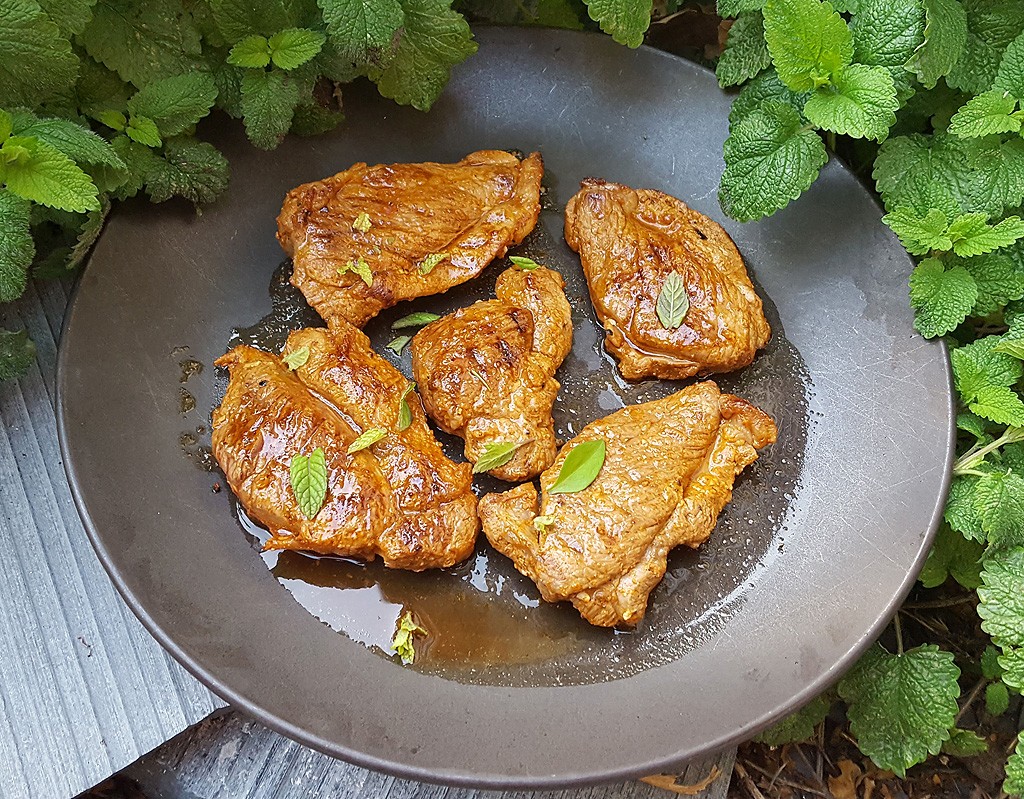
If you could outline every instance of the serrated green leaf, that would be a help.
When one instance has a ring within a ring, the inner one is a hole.
[[[987,741],[975,732],[954,727],[948,740],[943,743],[941,751],[945,754],[963,758],[976,755],[986,752],[988,748]]]
[[[447,83],[452,68],[476,52],[477,47],[468,24],[462,16],[451,9],[451,0],[401,0],[404,17],[403,32],[393,56],[385,67],[371,66],[368,74],[376,83],[381,94],[401,104],[407,104],[424,111],[428,110]]]
[[[953,530],[957,531],[966,538],[979,542],[984,542],[986,538],[981,519],[974,500],[974,494],[979,477],[971,475],[954,477],[950,489],[944,514],[944,518]]]
[[[643,42],[643,38],[651,22],[651,3],[646,0],[583,0],[586,5],[590,18],[599,24],[602,31],[612,36],[615,41],[632,48],[639,47]]]
[[[290,464],[290,483],[300,510],[306,517],[312,519],[318,514],[325,501],[328,483],[325,454],[322,448],[317,447],[309,456],[298,454],[293,457]]]
[[[356,63],[370,63],[382,68],[390,61],[394,54],[399,32],[404,22],[404,14],[400,0],[318,0],[331,42],[343,58]]]
[[[531,258],[522,256],[509,256],[509,260],[519,269],[523,271],[531,271],[541,266],[541,265]]]
[[[548,494],[577,493],[589,487],[597,477],[605,461],[606,445],[604,439],[596,439],[582,442],[574,446],[563,461],[557,478],[548,490]]]
[[[394,338],[387,344],[385,348],[393,352],[397,356],[401,356],[404,349],[411,340],[412,337],[407,335],[399,335]]]
[[[954,67],[962,55],[967,38],[967,18],[963,7],[958,0],[923,0],[926,16],[924,40],[907,64],[907,69],[913,73],[926,88],[931,88]]]
[[[957,260],[971,275],[978,290],[978,297],[971,312],[973,316],[984,317],[993,313],[1010,301],[1024,297],[1024,272],[1017,269],[1010,258],[1002,254],[991,253],[970,258]]]
[[[1004,141],[998,135],[984,138],[967,140],[950,138],[965,147],[966,164],[964,170],[957,173],[956,178],[962,188],[963,210],[984,212],[992,216],[1000,216],[1006,208],[1019,206],[1024,200],[1024,140],[1016,137],[1009,141]]]
[[[0,0],[0,99],[5,106],[22,105],[33,108],[42,101],[56,94],[70,90],[74,85],[78,72],[78,59],[73,52],[69,41],[33,0]]]
[[[290,350],[282,355],[282,360],[289,370],[297,370],[307,363],[310,355],[310,351],[309,347],[304,345],[292,350]]]
[[[1024,237],[1024,222],[1018,216],[1010,216],[993,225],[988,224],[986,213],[963,215],[949,225],[948,234],[953,243],[954,252],[958,255],[966,257],[982,255],[1006,247]],[[1008,269],[1013,270],[1012,262],[1007,256],[1006,263]],[[1018,299],[1021,297],[1011,297],[1007,299]],[[993,264],[995,259],[989,259]]]
[[[833,74],[831,83],[816,90],[808,100],[804,108],[804,115],[819,128],[854,137],[881,140],[887,136],[889,128],[896,122],[895,112],[899,106],[892,76],[885,67],[853,64],[841,68]]]
[[[953,116],[949,128],[950,133],[965,138],[975,138],[1001,133],[1021,131],[1021,120],[1013,115],[1017,105],[1017,100],[1002,90],[993,90],[972,98]]]
[[[816,727],[827,717],[832,705],[831,697],[823,696],[818,696],[802,708],[757,735],[754,740],[770,746],[779,746],[790,743],[797,743],[807,741],[813,737]]]
[[[930,258],[922,261],[912,272],[909,283],[911,306],[916,310],[914,326],[926,338],[944,335],[954,329],[965,320],[978,298],[978,289],[969,273],[960,265],[947,271],[938,259]]]
[[[107,141],[87,128],[68,120],[56,118],[39,118],[32,115],[27,115],[18,119],[13,128],[13,133],[38,139],[47,143],[78,163],[93,164],[105,164],[116,169],[124,169],[125,165]]]
[[[373,277],[371,269],[363,257],[359,256],[355,261],[349,261],[345,264],[337,268],[338,274],[343,275],[350,272],[356,274],[364,282],[367,287],[373,286]]]
[[[746,84],[734,100],[729,114],[730,130],[754,111],[759,110],[768,102],[779,102],[791,106],[802,117],[802,109],[809,95],[808,93],[795,93],[783,84],[773,68],[769,68]]]
[[[0,328],[0,382],[20,377],[28,371],[36,357],[36,347],[26,331],[10,331]]]
[[[716,68],[716,73],[720,86],[725,87],[740,84],[756,75],[771,64],[771,57],[768,51],[764,33],[763,15],[758,11],[742,14],[729,29],[727,41]]]
[[[1021,378],[1024,368],[1020,362],[1010,356],[999,353],[994,349],[1004,340],[999,336],[988,336],[956,349],[950,353],[951,363],[957,388],[967,401],[975,396],[974,390],[980,385],[987,384],[1008,387],[1013,385]]]
[[[975,437],[979,441],[991,439],[986,430],[987,421],[969,412],[963,411],[957,414],[956,424],[958,429],[969,433]]]
[[[89,177],[69,158],[54,147],[38,139],[21,136],[13,136],[7,140],[0,150],[0,157],[6,150],[21,153],[18,158],[5,164],[2,172],[9,191],[25,199],[62,210],[80,212],[99,208],[96,188]]]
[[[985,699],[986,711],[993,716],[999,716],[1006,712],[1009,706],[1010,696],[1006,685],[1001,682],[995,682],[986,686],[985,693]]]
[[[370,428],[361,433],[347,448],[347,453],[352,454],[370,447],[388,435],[387,431],[382,428]]]
[[[438,314],[427,312],[415,312],[392,322],[391,329],[399,329],[409,327],[417,327],[426,325],[441,318]]]
[[[991,547],[1003,547],[1024,545],[1024,478],[1012,472],[1003,473],[995,472],[979,478],[974,493],[974,501],[985,532]],[[1024,402],[1020,407],[1021,423],[1024,423]]]
[[[851,62],[853,55],[853,36],[845,22],[829,3],[816,0],[766,0],[763,11],[765,32],[768,48],[780,79],[793,91],[800,92],[812,90],[828,81],[833,73]]]
[[[980,665],[983,677],[990,680],[994,680],[1001,677],[1003,670],[998,661],[1000,651],[990,644],[988,644],[983,651],[980,660]]]
[[[899,206],[892,212],[882,217],[882,221],[892,229],[909,252],[918,255],[926,254],[932,250],[947,251],[952,250],[952,242],[946,234],[948,220],[941,210],[932,208],[922,217],[913,210],[905,206]]]
[[[960,184],[961,175],[968,171],[967,156],[962,149],[949,146],[945,139],[914,134],[891,138],[882,144],[875,161],[873,173],[877,188],[887,209],[891,211],[900,206],[908,207],[923,216],[932,208],[940,209],[948,218],[955,218],[963,209],[963,197]]]
[[[1019,359],[1024,360],[1024,341],[1015,340],[1011,341],[1001,342],[995,349],[996,352],[1007,354]]]
[[[666,329],[673,330],[679,327],[689,309],[689,301],[684,283],[681,277],[677,272],[673,271],[668,275],[663,283],[657,299],[656,308],[658,317],[661,324]]]
[[[930,754],[938,754],[944,741],[948,739],[958,710],[957,701],[960,691],[957,681],[961,672],[954,663],[952,654],[932,645],[921,646],[893,656],[876,644],[861,659],[851,672],[839,684],[839,694],[848,704],[848,719],[859,746],[879,767],[888,769],[903,777],[909,767],[923,761]]]
[[[1024,30],[1024,4],[1010,0],[962,0],[967,20],[967,41],[958,61],[946,78],[949,85],[972,94],[981,94],[993,85],[1003,53],[1009,43]]]
[[[1024,100],[1024,33],[1020,33],[1007,47],[1003,54],[994,83],[994,89],[1003,91],[1020,100]]]
[[[69,38],[75,34],[81,33],[92,17],[92,8],[97,0],[39,0],[39,5],[47,15],[58,27],[62,36]]]
[[[295,108],[300,98],[299,86],[287,73],[280,71],[247,70],[241,82],[241,108],[247,135],[252,143],[258,147],[269,150],[276,148],[287,133],[292,123]]]
[[[288,0],[209,0],[209,5],[215,25],[228,44],[234,44],[248,35],[260,34],[268,37],[282,29],[305,24],[311,20],[307,19],[307,10],[302,4]]]
[[[1008,759],[1005,767],[1006,777],[1002,787],[1004,793],[1011,796],[1017,796],[1024,795],[1024,735],[1018,735],[1016,747]]]
[[[318,54],[326,41],[325,36],[320,32],[303,28],[289,28],[278,32],[269,38],[269,44],[271,59],[278,68],[292,70],[308,62]]]
[[[860,64],[886,68],[893,80],[897,96],[904,100],[913,94],[911,75],[905,67],[924,41],[925,9],[922,0],[862,0],[851,22],[854,45],[854,61]]]
[[[72,270],[84,261],[101,233],[111,206],[108,198],[101,196],[101,206],[98,210],[94,210],[87,213],[85,221],[81,225],[77,238],[65,263],[65,270]]]
[[[113,193],[116,198],[123,199],[135,196],[154,172],[161,167],[161,158],[149,148],[131,140],[126,135],[120,135],[111,140],[111,146],[126,165],[128,174],[126,179],[117,186]]]
[[[494,442],[486,445],[474,464],[472,473],[484,473],[503,466],[511,460],[517,450],[527,442]]]
[[[244,38],[233,45],[226,60],[228,64],[245,68],[257,68],[262,69],[270,64],[270,47],[267,38],[261,35],[253,35]]]
[[[717,0],[717,11],[719,15],[724,18],[731,17],[737,17],[741,14],[753,11],[759,11],[763,8],[764,0]]]
[[[201,45],[199,34],[179,0],[99,0],[94,8],[94,15],[80,37],[89,55],[118,73],[123,80],[142,86],[155,80],[194,71],[200,69]]]
[[[991,635],[994,643],[1004,649],[1011,647],[1024,647],[1024,547],[1013,547],[1006,549],[1000,549],[988,554],[983,563],[982,576],[982,585],[978,590],[980,601],[978,613],[982,620],[981,628]]]
[[[344,120],[344,115],[341,111],[325,107],[314,101],[308,102],[303,101],[296,108],[290,132],[300,136],[316,136],[333,129]]]
[[[146,177],[146,190],[153,202],[162,202],[173,196],[182,196],[197,205],[209,203],[216,199],[227,186],[230,173],[228,163],[222,154],[209,143],[183,137],[166,141],[163,158],[157,158],[151,165]]]
[[[1009,648],[997,659],[1001,672],[1000,676],[1004,684],[1018,691],[1024,691],[1024,649],[1018,648]]]
[[[35,247],[30,230],[30,206],[28,201],[0,188],[0,302],[11,302],[21,296],[26,286],[28,271],[35,255]],[[0,356],[0,370],[2,370],[2,356]]]
[[[148,147],[155,148],[162,145],[162,139],[155,121],[143,115],[135,115],[129,118],[125,133],[131,140]]]
[[[154,81],[146,85],[128,101],[127,106],[132,118],[143,116],[152,119],[162,137],[171,137],[185,132],[208,114],[213,106],[217,96],[217,88],[211,74],[195,72]]]
[[[417,264],[417,268],[420,275],[427,275],[439,264],[448,257],[446,253],[441,252],[437,253],[431,253],[423,257]]]
[[[798,197],[815,179],[828,157],[820,137],[813,131],[802,127],[798,113],[791,106],[777,102],[768,102],[736,124],[724,144],[725,170],[722,177],[719,198],[725,212],[738,221],[748,221],[771,214]]]
[[[406,430],[412,424],[412,410],[408,398],[415,390],[416,385],[415,382],[410,382],[405,388],[399,398],[399,412],[397,422],[397,428],[399,432]]]
[[[976,390],[974,399],[968,403],[968,407],[973,413],[1000,424],[1019,426],[1024,426],[1024,404],[1018,395],[1009,388],[995,385],[983,385]]]
[[[7,112],[1,109],[0,110],[0,143],[8,138],[11,134],[13,130],[13,121],[11,115]]]
[[[932,548],[918,579],[925,588],[933,588],[943,584],[950,575],[961,585],[972,590],[980,585],[981,556],[985,547],[976,540],[969,540],[960,533],[948,526],[941,525]]]

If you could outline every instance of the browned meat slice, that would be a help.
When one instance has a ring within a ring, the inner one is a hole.
[[[443,430],[464,437],[466,458],[476,463],[489,445],[521,444],[508,462],[489,471],[503,480],[520,481],[534,477],[553,463],[557,448],[552,417],[552,406],[560,385],[553,375],[570,350],[572,341],[571,310],[563,291],[564,281],[558,272],[540,266],[530,272],[511,267],[499,276],[495,291],[497,299],[478,302],[426,326],[413,339],[411,347],[413,372],[429,415]]]
[[[450,566],[466,558],[472,551],[479,526],[469,464],[455,464],[445,457],[428,426],[415,392],[406,395],[412,419],[407,429],[399,430],[401,399],[409,383],[391,364],[371,351],[367,337],[344,322],[334,330],[304,329],[290,334],[283,354],[309,352],[305,363],[292,372],[279,357],[248,347],[236,347],[216,362],[230,370],[230,381],[223,402],[213,413],[213,452],[231,488],[250,516],[273,534],[265,548],[299,550],[371,560],[379,554],[387,566],[415,570]],[[319,447],[325,452],[328,478],[326,501],[313,518],[307,518],[299,507],[290,482],[290,466],[294,455],[308,455]],[[346,450],[361,433],[377,427],[387,434],[367,449],[348,454]]]
[[[587,621],[600,626],[635,625],[645,612],[649,594],[664,576],[669,551],[677,545],[698,546],[708,538],[724,505],[730,500],[735,476],[758,457],[757,450],[776,441],[776,427],[769,416],[739,397],[721,393],[711,381],[694,385],[663,399],[628,407],[589,425],[562,449],[553,466],[541,475],[542,500],[531,482],[501,494],[489,494],[480,500],[479,509],[484,531],[493,546],[511,558],[518,570],[535,581],[545,601],[570,600]],[[608,454],[594,483],[578,493],[549,493],[566,457],[579,443],[603,438]]]
[[[740,255],[728,234],[715,222],[667,194],[652,190],[640,190],[588,178],[565,208],[565,239],[580,255],[597,315],[608,332],[606,347],[618,360],[620,372],[627,379],[653,378],[682,379],[697,374],[725,372],[750,365],[757,350],[767,343],[771,332]],[[656,303],[671,273],[678,274],[690,305],[678,327],[666,327],[659,318]]]
[[[292,280],[331,328],[340,318],[360,328],[380,311],[407,299],[439,293],[474,277],[494,259],[519,242],[534,228],[540,211],[539,197],[543,166],[538,152],[522,160],[503,151],[478,151],[453,164],[428,163],[369,166],[361,162],[329,178],[300,186],[288,193],[278,220],[278,241],[294,261]],[[359,275],[360,258],[369,271]]]

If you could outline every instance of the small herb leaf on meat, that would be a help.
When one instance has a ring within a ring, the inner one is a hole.
[[[368,264],[361,255],[357,260],[348,262],[343,266],[338,268],[338,273],[342,275],[352,272],[362,279],[368,288],[373,285],[373,277],[372,272]]]
[[[403,431],[411,425],[412,421],[412,414],[411,407],[408,400],[409,395],[414,392],[416,386],[415,382],[411,382],[406,387],[401,395],[400,400],[399,414],[397,424],[398,431]]]
[[[437,314],[426,312],[415,312],[399,319],[392,323],[391,328],[396,329],[411,327],[420,327],[442,318]]]
[[[391,351],[396,355],[400,356],[408,344],[411,340],[411,336],[405,335],[398,335],[384,347]]]
[[[432,253],[425,256],[418,264],[418,270],[421,275],[427,275],[439,264],[447,257],[447,253]]]
[[[308,361],[310,354],[309,346],[302,346],[284,354],[282,358],[289,370],[295,370],[304,365]]]
[[[659,320],[666,329],[674,330],[680,326],[689,308],[689,302],[682,279],[677,272],[671,272],[665,281],[659,294],[656,307]]]
[[[516,450],[523,446],[526,442],[497,442],[487,444],[484,448],[482,453],[473,466],[473,473],[483,473],[504,465],[510,461]]]
[[[362,433],[351,443],[347,449],[347,453],[351,454],[368,448],[385,437],[387,435],[387,431],[381,428],[370,428]]]
[[[367,213],[365,212],[360,212],[357,216],[352,225],[353,229],[362,233],[366,233],[372,228],[372,223]]]
[[[417,624],[413,619],[411,611],[406,611],[400,619],[399,625],[391,643],[392,651],[398,654],[404,665],[410,665],[415,661],[414,635],[426,635],[426,630]]]
[[[322,448],[318,447],[309,455],[293,455],[290,466],[290,483],[300,509],[307,518],[313,519],[322,507],[325,499],[328,483],[325,454]]]
[[[577,493],[591,485],[598,475],[605,461],[606,445],[602,438],[583,442],[574,447],[564,460],[557,479],[548,491],[549,494],[570,493]]]
[[[554,523],[554,514],[548,514],[546,515],[538,515],[533,520],[533,526],[541,533],[546,533],[548,527]]]
[[[516,267],[524,271],[531,271],[542,265],[530,258],[522,256],[510,256],[509,259]]]

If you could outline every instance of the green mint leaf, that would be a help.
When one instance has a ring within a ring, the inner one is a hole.
[[[158,128],[154,120],[142,115],[133,115],[129,119],[125,132],[128,137],[138,143],[153,148],[158,147],[162,145],[162,139]]]
[[[35,247],[30,228],[30,202],[0,188],[0,302],[11,302],[20,297],[26,287],[28,271],[35,255]]]
[[[968,402],[976,396],[974,390],[981,385],[1012,386],[1020,379],[1024,370],[1021,363],[1012,357],[998,352],[994,349],[1004,340],[999,336],[987,336],[968,345],[956,348],[950,355],[953,372],[957,388]]]
[[[0,329],[0,382],[16,378],[26,374],[36,357],[36,348],[34,343],[29,337],[27,331],[23,330],[17,332]]]
[[[998,716],[1004,714],[1009,707],[1010,697],[1006,684],[999,682],[995,682],[986,686],[985,693],[985,701],[986,711],[993,716]]]
[[[77,163],[94,164],[103,164],[122,171],[127,167],[107,141],[89,129],[68,120],[56,118],[38,118],[30,116],[20,120],[13,130],[15,134],[35,138],[48,144],[60,151]]]
[[[402,0],[404,19],[403,32],[393,56],[385,67],[371,66],[368,71],[370,78],[375,81],[381,94],[402,104],[407,104],[424,111],[429,109],[449,79],[451,68],[476,52],[477,47],[468,24],[462,16],[451,9],[449,0]]]
[[[63,37],[68,38],[75,34],[81,33],[91,18],[96,0],[39,0],[39,5],[53,23],[57,25]]]
[[[132,118],[143,116],[153,120],[162,137],[170,137],[186,132],[201,119],[208,115],[217,97],[217,88],[211,75],[201,72],[197,72],[154,81],[146,85],[128,101],[127,106]]]
[[[602,438],[579,443],[569,452],[563,462],[557,478],[548,490],[548,494],[577,493],[591,485],[598,475],[605,461],[606,445]]]
[[[1008,354],[1018,359],[1024,360],[1024,341],[1016,340],[1002,342],[994,348],[996,352]]]
[[[574,0],[537,0],[534,20],[526,20],[526,24],[574,30],[583,30],[584,26],[581,21]]]
[[[651,23],[651,3],[644,0],[584,0],[590,18],[599,24],[602,31],[612,36],[615,41],[632,48],[639,47],[643,42],[643,37]]]
[[[761,109],[767,102],[779,102],[790,106],[802,116],[802,110],[809,94],[793,92],[781,82],[774,68],[769,68],[747,83],[733,101],[729,116],[730,130],[753,112]]]
[[[982,526],[992,547],[1024,546],[1024,477],[1012,472],[1004,473],[991,473],[979,478],[974,494],[975,505],[982,522]],[[1024,423],[1024,402],[1020,407],[1021,422]]]
[[[126,165],[128,174],[127,179],[120,181],[113,193],[117,199],[126,199],[136,195],[142,188],[151,175],[155,173],[161,166],[161,158],[149,148],[131,140],[125,135],[120,135],[111,140],[111,146]]]
[[[272,61],[276,67],[286,70],[292,70],[308,62],[320,52],[326,40],[325,36],[320,32],[303,28],[289,28],[278,32],[269,38],[269,45]]]
[[[1000,217],[1006,208],[1019,206],[1024,199],[1024,140],[1017,137],[1005,142],[998,135],[984,138],[964,140],[949,136],[950,141],[959,142],[965,149],[966,167],[957,174],[963,196],[963,209],[967,211],[977,211]]]
[[[157,158],[151,163],[146,179],[146,190],[153,202],[162,202],[173,196],[182,196],[197,205],[209,203],[216,199],[227,186],[229,175],[228,162],[220,152],[209,143],[182,137],[166,141],[163,158]]]
[[[269,43],[266,37],[259,35],[252,35],[244,38],[233,45],[226,60],[228,64],[245,68],[256,68],[261,69],[269,65],[271,60]]]
[[[373,286],[373,277],[372,272],[368,264],[362,256],[359,256],[357,260],[348,262],[342,266],[337,268],[337,272],[341,275],[351,272],[361,278],[367,287]]]
[[[768,48],[780,79],[794,92],[810,91],[828,81],[831,75],[851,62],[853,55],[853,36],[845,22],[829,3],[816,0],[766,0],[763,11],[765,32]]]
[[[976,542],[983,542],[987,539],[982,526],[982,520],[977,510],[974,499],[974,495],[979,478],[972,475],[954,477],[951,486],[944,514],[945,520],[953,530],[957,531],[964,537]]]
[[[903,205],[923,216],[932,208],[940,209],[948,218],[954,218],[962,211],[963,199],[960,176],[968,171],[966,155],[962,150],[948,145],[946,139],[913,135],[890,138],[882,144],[875,161],[873,176],[886,208],[891,211]]]
[[[991,635],[994,643],[1003,649],[1024,646],[1024,547],[1015,547],[1007,549],[1000,549],[988,554],[983,563],[982,578],[983,585],[978,589],[979,600],[978,614],[982,619],[981,628]]]
[[[426,325],[441,318],[438,314],[426,312],[415,312],[399,319],[391,324],[391,329],[398,329],[410,327],[418,327]]]
[[[4,105],[11,106],[21,105],[35,107],[42,101],[56,94],[71,90],[78,73],[78,61],[68,40],[33,0],[0,0],[0,97]]]
[[[816,90],[808,100],[804,108],[804,115],[819,128],[854,137],[881,140],[887,136],[889,128],[896,122],[895,112],[899,106],[893,79],[886,67],[852,64],[839,69],[833,74],[831,83]]]
[[[387,344],[385,348],[393,352],[397,356],[401,356],[404,349],[411,340],[412,337],[407,335],[399,335],[394,338]]]
[[[948,220],[941,210],[932,208],[922,217],[913,210],[905,206],[899,206],[892,212],[882,217],[882,221],[892,229],[909,252],[918,255],[924,255],[932,250],[947,251],[952,250],[952,242],[946,234]]]
[[[759,11],[763,8],[765,0],[717,0],[717,11],[719,15],[724,18],[731,17],[737,17],[746,12]]]
[[[1017,796],[1024,795],[1024,735],[1018,735],[1017,743],[1014,751],[1008,759],[1005,767],[1006,777],[1002,787],[1004,793],[1011,796]]]
[[[796,198],[813,183],[828,157],[819,134],[802,126],[798,112],[789,105],[778,102],[767,102],[759,109],[752,112],[734,126],[724,144],[725,170],[722,177],[719,198],[725,212],[738,221],[748,221],[772,214]]]
[[[681,277],[678,273],[673,271],[666,278],[659,293],[656,305],[657,315],[662,326],[667,329],[674,330],[680,326],[689,308],[689,302],[685,286]]]
[[[18,153],[19,157],[3,166],[3,174],[9,191],[23,198],[43,205],[68,211],[82,212],[99,208],[96,188],[89,177],[69,158],[54,147],[37,139],[13,135],[0,149],[0,157],[5,151]]]
[[[757,735],[754,740],[770,746],[779,746],[790,743],[798,743],[806,741],[812,738],[818,725],[827,717],[832,705],[831,697],[826,696],[818,696],[803,707]]]
[[[975,138],[1001,133],[1021,131],[1021,120],[1013,115],[1017,105],[1017,100],[1002,90],[993,90],[972,98],[953,116],[949,128],[950,132],[962,138]]]
[[[305,23],[310,4],[288,0],[209,0],[209,4],[215,25],[228,44],[234,44],[248,35],[261,34],[268,37],[282,29]]]
[[[384,67],[394,55],[396,40],[404,21],[404,14],[400,0],[318,0],[327,29],[329,39],[341,57],[355,63],[371,63]]]
[[[13,121],[11,115],[0,108],[0,143],[8,138],[11,134],[13,130]]]
[[[985,646],[980,659],[980,664],[983,677],[990,680],[1001,679],[1004,671],[999,662],[1000,650],[990,644]]]
[[[124,131],[127,126],[127,118],[122,112],[111,110],[95,112],[92,116],[102,124],[118,132]]]
[[[947,75],[961,57],[967,38],[967,18],[963,7],[958,0],[923,0],[926,17],[924,32],[924,40],[906,66],[926,88],[933,88],[943,76]]]
[[[424,275],[428,274],[447,257],[447,253],[432,253],[425,256],[419,261],[418,266],[419,274]]]
[[[942,744],[941,751],[945,754],[963,758],[976,755],[986,752],[988,748],[987,740],[975,732],[954,727],[948,740]]]
[[[282,359],[288,369],[294,371],[306,364],[310,355],[310,351],[309,347],[304,345],[288,352],[282,355]]]
[[[201,44],[199,34],[179,0],[147,0],[141,3],[134,0],[100,0],[95,7],[93,18],[79,37],[89,55],[120,75],[123,80],[141,87],[152,81],[198,70],[201,65]]]
[[[1007,46],[1003,54],[994,83],[994,89],[1003,91],[1020,100],[1024,100],[1024,31]]]
[[[944,335],[954,329],[965,320],[978,298],[978,289],[967,270],[958,266],[947,271],[938,259],[930,258],[922,261],[913,271],[909,281],[911,306],[916,310],[914,326],[926,339]]]
[[[509,256],[509,260],[519,269],[525,271],[531,271],[542,265],[530,258],[522,256]]]
[[[397,654],[405,665],[413,664],[415,659],[414,639],[415,635],[426,635],[426,630],[420,626],[416,624],[410,611],[405,611],[400,620],[398,628],[391,642],[392,651]]]
[[[487,444],[473,466],[472,473],[479,473],[487,472],[500,467],[509,462],[519,448],[527,442],[496,442]]]
[[[325,107],[314,101],[307,102],[304,98],[296,108],[290,132],[300,136],[316,136],[334,129],[339,124],[344,120],[344,115],[341,111]]]
[[[412,424],[412,410],[408,398],[414,391],[416,386],[415,382],[411,382],[405,388],[400,396],[399,403],[399,413],[397,423],[397,428],[399,432],[406,430]]]
[[[1017,691],[1024,691],[1024,649],[1018,648],[1009,648],[998,659],[1003,685],[1011,687]]]
[[[352,223],[352,228],[357,231],[365,234],[371,229],[372,225],[369,215],[365,212],[361,212]]]
[[[957,701],[960,691],[957,681],[960,675],[952,654],[932,645],[921,646],[893,656],[876,644],[861,659],[851,672],[839,684],[839,695],[847,702],[850,724],[859,746],[879,767],[891,770],[903,778],[907,768],[925,760],[929,754],[938,754],[944,741],[948,739],[958,710]]]
[[[758,11],[743,14],[730,26],[726,44],[716,68],[716,73],[720,86],[725,87],[741,84],[772,64],[765,39],[763,15]]]
[[[967,37],[966,44],[957,63],[947,76],[947,84],[971,94],[980,94],[991,88],[995,80],[1003,54],[1008,45],[1024,28],[1024,4],[1005,0],[962,0],[967,19]]]
[[[893,79],[897,95],[904,100],[914,93],[911,76],[906,66],[924,42],[926,17],[923,0],[863,0],[851,22],[854,46],[854,61],[864,65],[885,67]]]
[[[532,523],[535,529],[542,534],[546,534],[547,530],[555,521],[555,516],[551,514],[535,516]]]
[[[941,525],[931,551],[918,578],[924,588],[933,588],[943,584],[949,576],[953,576],[957,583],[971,590],[976,589],[980,584],[981,556],[985,547],[976,540],[969,540],[949,526]]]
[[[370,428],[361,433],[347,448],[347,453],[351,454],[368,448],[388,435],[387,431],[382,428]]]
[[[1018,270],[1010,258],[1002,254],[991,253],[970,258],[956,260],[971,274],[978,291],[978,297],[971,312],[973,316],[984,317],[994,313],[1008,302],[1024,297],[1024,271]],[[1006,351],[996,347],[997,353]]]
[[[247,135],[252,143],[262,149],[270,150],[276,148],[287,133],[292,123],[295,108],[300,98],[299,85],[284,72],[276,70],[268,71],[247,70],[241,82],[241,108]]]
[[[111,207],[109,199],[105,197],[100,197],[101,207],[97,210],[89,211],[79,231],[78,235],[65,264],[65,270],[73,269],[83,262],[101,233]]]
[[[112,109],[124,108],[129,97],[136,89],[126,83],[114,72],[90,57],[81,57],[80,62],[80,74],[74,90],[82,113],[95,118],[97,112]]]
[[[985,254],[1006,247],[1024,237],[1024,222],[1018,216],[1010,216],[993,225],[988,224],[986,213],[964,214],[949,224],[948,235],[953,243],[953,249],[957,255],[967,257]],[[1006,258],[1008,265],[1012,270],[1012,261]]]
[[[971,434],[979,441],[991,439],[986,430],[987,422],[974,414],[964,411],[957,414],[956,424],[958,429]]]
[[[976,414],[997,423],[1015,426],[1024,426],[1024,404],[1018,395],[1009,388],[996,385],[983,385],[976,389],[974,399],[968,403],[968,408]]]
[[[310,520],[315,517],[323,506],[326,496],[328,481],[325,454],[322,448],[317,447],[308,457],[300,454],[293,456],[290,465],[290,483],[300,510]]]

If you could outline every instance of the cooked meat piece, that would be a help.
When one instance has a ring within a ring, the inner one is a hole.
[[[771,417],[739,397],[721,393],[711,381],[699,383],[663,399],[627,407],[585,427],[578,436],[564,446],[552,467],[541,475],[541,503],[531,482],[501,494],[490,494],[480,499],[479,510],[485,534],[496,549],[510,557],[518,570],[535,581],[545,601],[570,600],[587,621],[600,626],[635,625],[644,615],[649,594],[665,575],[668,552],[678,544],[697,548],[711,533],[721,510],[730,499],[735,476],[758,457],[757,450],[775,441],[776,429]],[[578,493],[549,494],[567,456],[579,443],[603,438],[607,449],[605,462],[593,484]]]
[[[565,208],[565,238],[570,247],[580,255],[597,315],[609,334],[604,344],[618,360],[621,375],[629,380],[650,377],[681,379],[698,374],[725,372],[747,366],[770,338],[770,329],[737,248],[720,225],[670,196],[654,190],[640,190],[588,178]],[[662,325],[657,312],[657,301],[667,277],[674,272],[680,276],[690,305],[680,325],[672,330]]]
[[[561,274],[540,266],[530,272],[511,267],[499,276],[495,291],[497,299],[478,302],[425,326],[413,339],[411,347],[413,373],[429,416],[444,430],[465,438],[465,457],[475,464],[489,444],[522,443],[508,463],[491,470],[490,474],[510,482],[533,478],[553,463],[557,448],[551,410],[560,385],[553,375],[570,350],[572,341],[571,309],[564,294]]]
[[[372,352],[366,335],[343,322],[332,331],[308,328],[290,334],[284,354],[308,348],[309,358],[293,372],[278,357],[250,347],[237,347],[216,361],[230,370],[230,381],[224,399],[213,415],[213,452],[231,488],[251,518],[271,531],[266,549],[301,550],[371,560],[379,554],[387,566],[415,570],[451,566],[471,554],[479,526],[470,465],[448,461],[431,432],[415,392],[407,396],[412,422],[405,430],[399,430],[401,397],[410,382],[385,360]],[[319,446],[325,451],[328,479],[326,500],[312,520],[301,512],[290,484],[290,465],[294,455],[308,455]],[[346,449],[361,433],[374,427],[388,431],[386,436],[368,448],[347,455]]]
[[[503,151],[478,151],[453,164],[428,163],[369,166],[361,162],[329,178],[300,186],[288,193],[278,220],[278,240],[295,264],[291,280],[331,328],[340,318],[360,328],[380,311],[407,299],[439,293],[474,277],[494,259],[519,242],[535,227],[540,209],[539,197],[543,166],[538,152],[522,160]],[[373,277],[371,286],[348,264],[358,265],[361,257]]]

